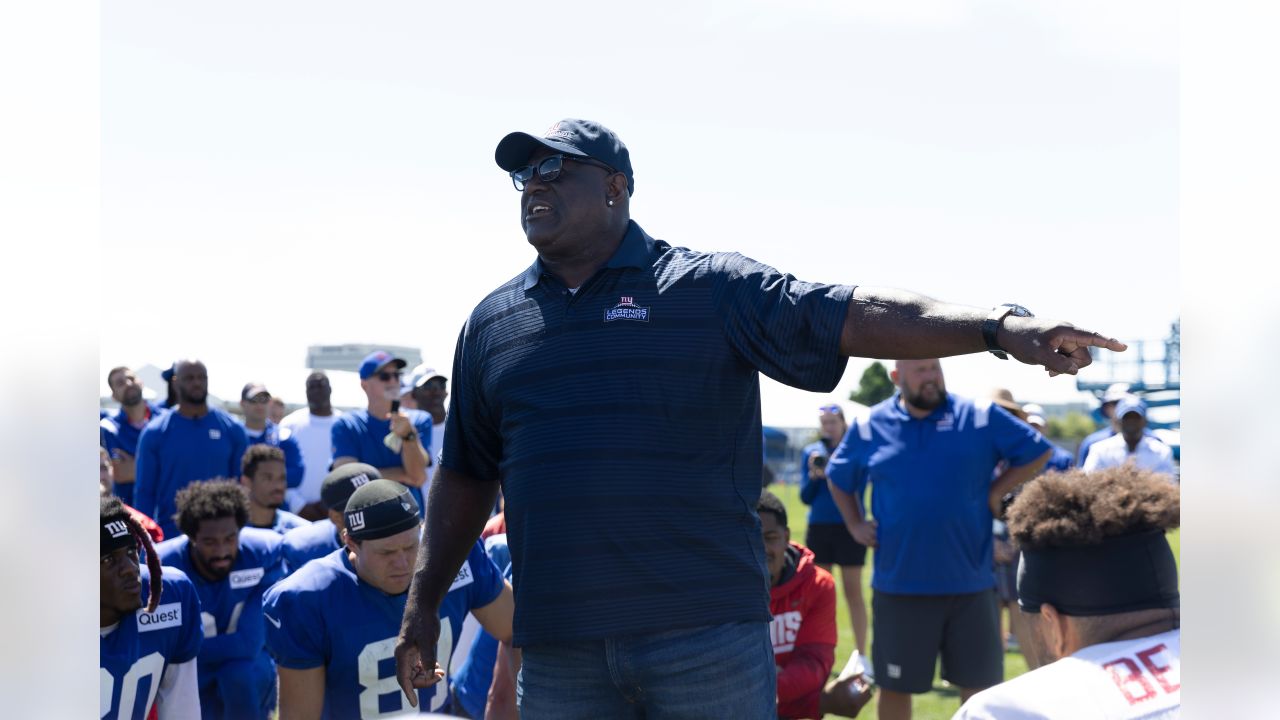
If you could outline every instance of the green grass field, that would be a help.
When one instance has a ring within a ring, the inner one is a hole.
[[[945,720],[951,718],[960,705],[959,692],[954,688],[944,686],[936,674],[932,692],[916,696],[913,701],[913,719],[918,720]],[[767,488],[780,498],[787,508],[788,523],[793,541],[802,543],[807,526],[807,507],[800,501],[798,487],[774,483]],[[833,674],[839,672],[855,646],[852,630],[843,591],[837,577],[837,611],[838,641]],[[1018,652],[1007,652],[1005,656],[1004,672],[1006,680],[1026,672],[1027,668],[1023,657]],[[870,587],[872,555],[868,554],[868,562],[863,575],[863,593],[869,607],[871,595]],[[1179,530],[1175,530],[1167,535],[1175,556],[1180,561]],[[876,717],[875,698],[858,715],[864,720]]]

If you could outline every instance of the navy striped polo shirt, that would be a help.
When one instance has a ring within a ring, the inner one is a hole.
[[[518,646],[654,632],[740,621],[769,621],[768,582],[756,504],[762,485],[762,444],[758,372],[803,390],[829,392],[847,366],[838,345],[853,287],[802,282],[738,254],[696,252],[653,239],[632,221],[620,246],[609,262],[573,294],[536,261],[526,272],[495,290],[474,309],[458,341],[442,465],[472,477],[502,480],[516,600],[514,641]]]

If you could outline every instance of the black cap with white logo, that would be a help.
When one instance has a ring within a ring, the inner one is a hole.
[[[360,487],[374,480],[382,477],[376,467],[363,463],[347,463],[333,470],[323,479],[320,493],[322,501],[328,509],[342,512],[352,494]]]
[[[388,537],[416,527],[420,520],[418,504],[406,486],[388,479],[375,479],[357,489],[346,503],[344,518],[348,535],[357,540],[368,540]]]

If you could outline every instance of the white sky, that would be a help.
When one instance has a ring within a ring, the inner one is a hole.
[[[102,4],[102,254],[108,277],[101,309],[101,366],[163,364],[180,355],[205,359],[215,395],[234,397],[246,380],[261,379],[291,402],[301,402],[307,344],[367,342],[420,346],[427,362],[449,369],[458,329],[475,303],[534,259],[518,224],[518,196],[492,159],[496,142],[510,130],[538,132],[562,117],[594,118],[616,131],[631,150],[637,180],[631,215],[651,234],[683,247],[736,250],[807,280],[895,286],[978,307],[1011,302],[1123,339],[1162,339],[1178,313],[1178,78],[1176,6],[1159,2],[736,2],[630,4],[235,2],[178,5],[129,1]],[[1037,369],[978,355],[945,361],[950,390],[974,395],[1003,384],[1024,402],[1080,400],[1073,378],[1048,378]],[[811,416],[820,397],[764,381],[765,422]],[[854,358],[835,396],[845,397],[867,363]]]

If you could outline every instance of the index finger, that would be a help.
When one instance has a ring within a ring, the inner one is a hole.
[[[413,680],[416,675],[423,673],[420,654],[416,646],[409,644],[401,644],[395,649],[396,671],[397,682],[411,706],[416,708],[418,700]]]

